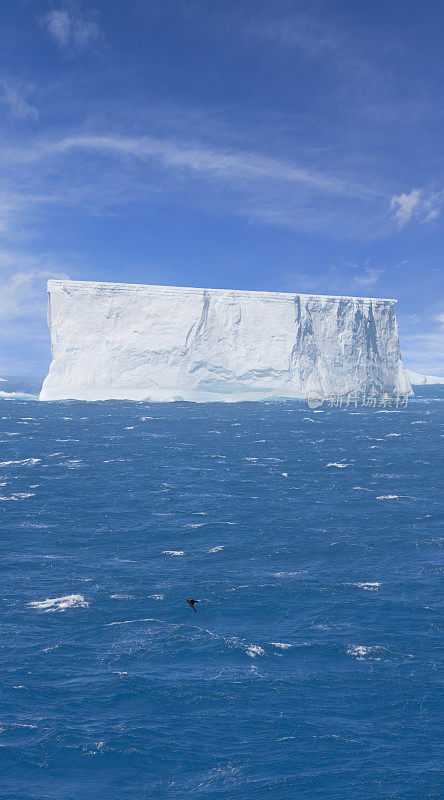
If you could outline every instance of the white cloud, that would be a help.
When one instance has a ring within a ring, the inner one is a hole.
[[[421,374],[444,376],[444,312],[433,313],[429,312],[422,315],[419,327],[417,315],[410,315],[406,317],[400,316],[399,320],[400,338],[403,362],[406,367]],[[437,307],[443,306],[440,302]]]
[[[262,152],[160,136],[128,136],[113,133],[92,135],[80,133],[59,138],[52,137],[3,147],[3,159],[8,165],[9,201],[20,206],[15,187],[20,186],[23,195],[21,227],[63,207],[78,208],[89,214],[110,213],[127,214],[129,206],[168,203],[204,206],[207,213],[238,215],[256,223],[281,226],[294,230],[325,231],[337,236],[343,233],[348,236],[358,227],[361,236],[381,221],[386,193],[358,181],[349,172],[338,167],[331,171],[316,169],[310,162],[300,163],[267,155]]]
[[[25,218],[59,205],[77,207],[89,213],[127,213],[128,205],[167,202],[203,205],[208,213],[237,214],[254,222],[313,232],[322,231],[334,236],[372,236],[390,230],[384,209],[388,190],[374,185],[372,179],[359,181],[348,166],[326,164],[324,169],[315,168],[313,159],[298,153],[302,161],[276,157],[262,152],[214,144],[186,139],[148,135],[128,136],[118,132],[91,134],[80,132],[57,138],[52,136],[26,145],[3,147],[3,157],[10,174],[11,197],[15,192],[14,187],[30,185],[25,207]],[[442,193],[425,195],[424,190],[414,189],[411,193],[394,196],[391,205],[400,228],[415,214],[420,221],[429,221],[438,214]],[[357,278],[354,286],[362,289],[374,285],[379,275],[371,270]],[[37,185],[42,189],[37,197],[34,189]]]
[[[50,36],[62,52],[71,56],[89,50],[95,49],[102,36],[97,20],[97,13],[93,11],[83,12],[73,3],[67,3],[62,8],[52,10],[45,15],[44,23]]]
[[[366,267],[361,275],[355,277],[353,282],[355,286],[361,289],[368,289],[374,286],[381,276],[385,271],[384,269],[380,269],[368,267]]]
[[[440,213],[443,199],[443,192],[433,192],[424,202],[424,208],[425,216],[422,222],[428,222],[432,221],[438,217]]]
[[[248,25],[243,30],[244,36],[249,39],[277,44],[281,48],[289,49],[297,48],[310,56],[324,55],[330,51],[334,53],[339,48],[344,46],[344,38],[342,33],[321,21],[314,15],[309,15],[299,12],[279,17],[273,11],[269,18],[259,15],[259,22],[249,21]]]
[[[46,282],[48,278],[69,278],[64,270],[60,268],[57,258],[49,254],[40,256],[17,250],[16,251],[0,248],[0,283],[1,287],[0,298],[0,375],[10,375],[43,373],[50,359],[49,335],[46,320],[46,305],[47,301]]]
[[[132,156],[142,160],[157,159],[170,168],[186,168],[199,173],[211,173],[222,179],[239,181],[244,180],[264,179],[304,184],[327,193],[355,197],[369,196],[374,193],[365,186],[299,166],[277,159],[249,152],[235,152],[223,151],[152,137],[130,137],[107,135],[77,135],[51,143],[43,147],[44,152],[62,153],[80,149],[100,152],[105,155]]]
[[[45,193],[34,191],[41,187],[36,186],[35,176],[31,175],[29,191],[25,190],[27,179],[21,174],[11,176],[9,188],[5,175],[3,182],[4,186],[0,190],[0,237],[7,241],[25,238],[29,235],[29,229],[36,220],[39,214],[39,209],[52,205],[59,206],[67,199],[66,192],[57,193],[49,191]],[[3,159],[4,171],[6,174],[6,157],[0,152],[0,159]],[[0,270],[2,265],[2,255],[0,250]]]
[[[382,268],[367,266],[363,267],[359,275],[354,274],[358,266],[355,262],[341,263],[340,268],[333,266],[324,271],[316,271],[315,274],[292,272],[283,276],[280,287],[283,291],[312,292],[322,294],[341,294],[353,296],[361,295],[373,287],[386,270]]]
[[[36,313],[40,313],[46,302],[45,284],[48,278],[67,278],[67,274],[57,271],[30,269],[19,269],[12,271],[3,269],[1,262],[5,260],[0,254],[0,275],[2,282],[2,291],[0,297],[0,319],[9,320],[31,316]]]
[[[12,194],[4,191],[0,193],[0,235],[5,236],[12,230],[14,217],[17,211],[17,207],[19,204]]]
[[[411,219],[414,212],[418,207],[422,193],[422,190],[418,189],[414,189],[409,193],[403,193],[391,198],[390,208],[394,211],[394,216],[398,224],[398,227],[401,228]]]
[[[0,97],[2,102],[8,109],[11,115],[23,119],[38,119],[38,112],[37,108],[26,100],[25,97],[30,87],[21,87],[19,83],[9,79],[4,78],[0,80]]]
[[[390,208],[394,213],[394,217],[400,229],[413,218],[423,224],[434,220],[440,215],[444,192],[432,192],[429,196],[424,196],[424,190],[418,189],[414,189],[409,193],[403,193],[399,195],[394,195],[391,199]]]
[[[422,374],[436,375],[444,377],[444,358],[442,354],[444,353],[444,328],[442,327],[437,330],[422,333],[418,332],[414,334],[400,334],[403,362],[406,367]]]

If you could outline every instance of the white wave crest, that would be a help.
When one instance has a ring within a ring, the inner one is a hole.
[[[359,588],[370,591],[375,591],[379,589],[380,587],[380,583],[378,582],[357,582],[355,583],[351,583],[346,585],[354,586],[358,588]]]
[[[307,570],[303,570],[299,571],[283,571],[272,573],[270,574],[274,577],[292,577],[299,576],[305,573],[306,571]]]
[[[26,393],[16,392],[12,392],[0,391],[0,398],[8,399],[12,400],[16,399],[21,400],[38,400],[38,396]]]
[[[261,656],[265,655],[265,652],[263,648],[258,645],[251,644],[246,647],[246,652],[249,657],[254,658],[257,656]]]
[[[134,599],[134,595],[128,594],[112,594],[114,595],[110,595],[110,599]]]
[[[184,551],[164,550],[166,551],[162,551],[162,555],[163,554],[171,556],[182,556],[184,555]]]
[[[207,551],[209,553],[213,553],[221,551],[225,546],[220,545],[212,548]]]
[[[71,595],[40,601],[35,601],[28,603],[28,607],[47,612],[59,611],[62,612],[69,608],[80,607],[87,608],[89,604],[82,595],[78,594]]]
[[[376,652],[380,651],[381,648],[378,646],[363,646],[351,645],[346,650],[347,654],[352,656],[359,660],[363,660],[366,656],[371,655]]]
[[[12,460],[8,461],[0,462],[0,467],[2,467],[14,465],[34,465],[41,461],[41,459],[37,458],[27,458],[29,459],[17,460]]]
[[[141,618],[139,619],[135,619],[120,621],[116,621],[108,623],[105,623],[105,627],[121,625],[125,625],[128,624],[141,622],[152,621],[160,622],[162,621],[155,618]]]
[[[0,501],[17,501],[29,498],[30,497],[34,497],[36,493],[15,493],[10,496],[0,496]]]

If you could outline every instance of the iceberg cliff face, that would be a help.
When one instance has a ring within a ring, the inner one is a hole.
[[[352,391],[388,391],[411,392],[411,386],[401,361],[394,300],[242,291],[50,280],[48,314],[53,359],[39,398],[43,400],[73,399],[90,400],[123,399],[163,401],[172,400],[256,400],[277,397],[305,397],[310,390],[325,396]]]

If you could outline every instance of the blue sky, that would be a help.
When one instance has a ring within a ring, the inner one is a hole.
[[[277,0],[103,0],[99,2],[2,0],[0,15],[0,138],[2,178],[0,184],[0,374],[45,374],[50,358],[45,309],[47,277],[374,296],[397,298],[401,340],[405,365],[420,372],[444,375],[443,205],[444,201],[443,4],[432,0],[293,1]]]

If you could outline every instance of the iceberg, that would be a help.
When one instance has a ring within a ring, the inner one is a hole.
[[[435,376],[431,375],[425,375],[415,372],[411,370],[407,369],[407,374],[409,379],[412,386],[437,385],[444,384],[444,377]]]
[[[387,299],[272,292],[59,280],[49,280],[48,322],[51,340],[52,362],[40,394],[40,400],[74,399],[96,401],[112,399],[163,401],[236,401],[307,397],[308,392],[316,392],[323,396],[369,391],[411,393],[411,385],[401,360],[395,300]]]

